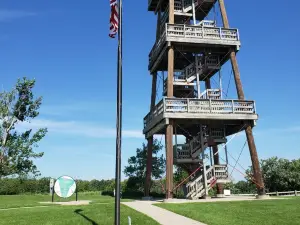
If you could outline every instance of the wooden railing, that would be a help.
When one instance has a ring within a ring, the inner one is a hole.
[[[190,159],[191,157],[191,152],[188,144],[178,144],[174,146],[173,147],[174,154],[174,158],[179,159]]]
[[[216,39],[220,40],[233,41],[239,41],[239,36],[238,29],[229,28],[205,27],[195,26],[191,25],[179,24],[167,24],[166,27],[167,33],[167,37],[187,38],[206,39],[210,39],[214,40]]]
[[[206,27],[216,27],[216,21],[210,20],[204,20],[200,21],[197,25],[198,25]]]
[[[193,137],[193,139],[186,144],[178,144],[173,146],[174,153],[174,157],[180,159],[185,158],[183,159],[190,158],[197,158],[202,151],[201,148],[201,137],[199,133],[197,135]],[[203,131],[203,135],[202,139],[204,140],[203,147],[204,150],[208,145],[207,140],[208,142],[208,137],[212,138],[213,139],[226,139],[225,134],[225,130],[222,128],[207,128],[209,129]],[[224,169],[224,166],[220,166],[215,170],[220,171],[223,167]]]
[[[221,90],[219,89],[206,89],[205,91],[200,94],[200,99],[220,99],[221,97]]]
[[[158,41],[154,45],[149,55],[149,64],[157,57],[165,43],[168,41],[191,42],[200,43],[208,40],[213,41],[220,40],[230,44],[230,43],[235,45],[238,40],[239,42],[239,34],[238,29],[217,27],[200,25],[171,24],[165,23],[167,24],[161,23],[161,35]],[[166,14],[162,19],[166,20]],[[162,21],[165,22],[167,21]]]
[[[152,112],[147,115],[144,119],[144,127],[145,127],[150,124],[153,120],[154,118],[158,116],[164,112],[164,100],[161,100],[154,108]]]
[[[200,99],[192,99],[164,98],[164,112],[169,113],[202,113],[225,114],[232,114],[237,113],[250,114],[255,113],[254,101],[229,100],[222,100]]]
[[[228,179],[228,169],[227,165],[214,165],[214,172],[216,179]]]
[[[300,191],[294,190],[296,191],[292,191],[276,192],[270,192],[266,193],[266,195],[273,196],[300,196]],[[255,196],[258,194],[254,193],[249,193],[251,194],[229,194],[232,196]]]
[[[300,191],[295,190],[295,191],[278,192],[272,192],[266,193],[267,195],[274,196],[300,196]]]
[[[177,113],[204,114],[256,114],[255,105],[255,101],[237,100],[219,100],[205,99],[173,98],[169,98],[165,97],[156,105],[153,111],[149,113],[144,119],[144,128],[150,124],[154,118],[163,113]]]
[[[210,128],[209,131],[209,135],[214,139],[222,139],[226,138],[225,135],[225,129],[223,128]]]
[[[152,49],[149,55],[149,63],[151,63],[153,59],[155,59],[159,54],[163,47],[166,40],[166,35],[165,31],[163,31],[160,38],[154,45],[152,48]]]
[[[194,137],[193,138],[189,143],[190,145],[191,150],[190,148],[190,150],[192,155],[201,148],[201,139],[200,134]]]

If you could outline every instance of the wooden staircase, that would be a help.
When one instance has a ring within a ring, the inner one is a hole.
[[[202,55],[200,56],[195,56],[195,61],[191,63],[182,70],[178,70],[174,73],[173,77],[174,77],[173,83],[174,87],[174,97],[185,97],[192,92],[192,96],[190,98],[196,97],[194,93],[195,91],[197,77],[197,73],[199,76],[199,80],[204,80],[208,78],[214,74],[220,69],[219,56],[209,55],[206,56]],[[164,81],[164,90],[163,95],[166,95],[167,91],[167,78]]]
[[[188,143],[184,144],[178,144],[173,146],[174,156],[174,162],[175,164],[186,163],[190,162],[191,163],[199,163],[200,157],[199,157],[206,148],[217,144],[226,143],[227,140],[225,136],[225,130],[221,128],[209,128],[205,126],[202,126],[202,136],[201,138],[200,131],[197,136],[193,137]],[[201,141],[203,141],[203,149],[201,146]]]
[[[202,130],[185,144],[177,144],[173,146],[174,156],[174,164],[175,164],[183,168],[200,168],[198,167],[205,164],[205,160],[203,159],[204,151],[209,147],[217,145],[222,143],[226,143],[227,141],[224,128],[213,128],[206,126],[201,126]],[[193,199],[197,199],[202,197],[207,194],[210,189],[217,183],[226,183],[230,181],[228,174],[227,165],[214,165],[210,166],[206,166],[206,170],[205,177],[203,176],[204,170],[203,166],[199,171],[194,174],[192,179],[186,186],[187,193],[186,194],[186,198]],[[191,170],[187,172],[191,174]]]
[[[208,191],[212,189],[217,183],[227,183],[232,181],[229,178],[228,170],[227,169],[227,165],[212,165],[214,166],[209,166],[209,167],[206,172],[206,178],[205,180],[202,174],[198,176],[194,179],[186,184],[187,194],[186,193],[186,198],[195,200],[200,198],[208,194]],[[205,186],[205,181],[206,179],[206,184]]]

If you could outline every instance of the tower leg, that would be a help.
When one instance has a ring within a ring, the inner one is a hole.
[[[247,125],[246,130],[246,134],[250,153],[251,157],[252,165],[254,173],[254,177],[255,181],[257,187],[258,195],[265,195],[265,189],[261,171],[257,152],[252,131],[252,127]],[[240,77],[240,74],[236,57],[236,54],[233,50],[230,55],[230,59],[232,64],[232,69],[233,69],[236,88],[239,99],[243,100],[245,99],[242,85]],[[229,28],[229,24],[227,15],[224,3],[224,0],[219,0],[219,2],[223,23],[223,24],[225,28]]]
[[[145,197],[149,197],[150,193],[151,182],[152,164],[152,158],[153,140],[153,136],[149,138],[148,137],[147,152],[146,173],[146,176],[144,190],[144,195]],[[152,111],[155,106],[156,94],[156,93],[157,73],[153,73],[155,74],[152,74],[152,85],[150,111]]]
[[[171,120],[169,125],[167,125],[166,132],[166,199],[173,198],[173,145],[172,141],[173,143],[172,137],[173,139],[173,124]]]
[[[254,140],[253,134],[251,126],[248,126],[246,129],[246,135],[248,143],[251,159],[252,161],[253,173],[257,189],[258,196],[259,195],[264,195],[266,194],[265,190],[264,183],[262,176],[261,168],[260,167],[258,155],[256,150],[256,146]]]
[[[170,120],[168,126],[167,124],[166,133],[166,199],[173,198],[173,139],[173,122],[174,121]],[[168,68],[167,89],[167,97],[173,97],[173,86],[174,64],[174,50],[173,46],[170,46],[168,50]],[[169,0],[169,22],[170,24],[174,24],[174,0]]]

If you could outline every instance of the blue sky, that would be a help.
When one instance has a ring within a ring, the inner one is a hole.
[[[9,90],[19,77],[26,76],[37,79],[36,94],[45,97],[39,118],[32,122],[33,127],[49,127],[49,132],[46,138],[41,142],[39,150],[45,152],[44,158],[35,161],[43,176],[57,177],[64,174],[83,179],[105,179],[114,177],[115,161],[116,77],[116,59],[117,41],[108,38],[109,26],[109,1],[100,0],[81,1],[77,0],[51,1],[27,0],[2,0],[0,6],[0,59],[1,89]],[[296,23],[300,18],[298,11],[300,3],[295,0],[284,2],[280,0],[252,1],[239,1],[227,0],[226,4],[231,27],[239,28],[242,44],[238,57],[242,80],[246,98],[256,100],[257,108],[260,118],[254,131],[260,159],[275,156],[290,158],[299,158],[300,152],[297,144],[300,136],[299,105],[298,88],[300,81],[299,75],[300,49],[299,42],[300,28]],[[151,79],[147,69],[148,63],[148,55],[154,42],[156,21],[154,15],[146,10],[148,0],[142,0],[138,6],[133,0],[124,0],[124,36],[123,126],[122,166],[126,165],[127,160],[144,141],[142,133],[143,117],[149,112]],[[242,133],[231,141],[228,148],[232,156],[237,158],[246,136]],[[224,87],[227,89],[231,68],[227,63],[222,71]],[[240,163],[246,168],[250,164],[249,148],[245,148]],[[234,83],[232,79],[228,93],[231,98],[236,98]],[[235,172],[235,178],[240,179],[241,175]],[[217,16],[220,22],[220,12]]]

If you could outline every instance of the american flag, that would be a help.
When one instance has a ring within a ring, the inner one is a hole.
[[[118,31],[119,24],[118,5],[117,0],[110,0],[111,13],[110,16],[110,30],[109,37],[114,38]]]

